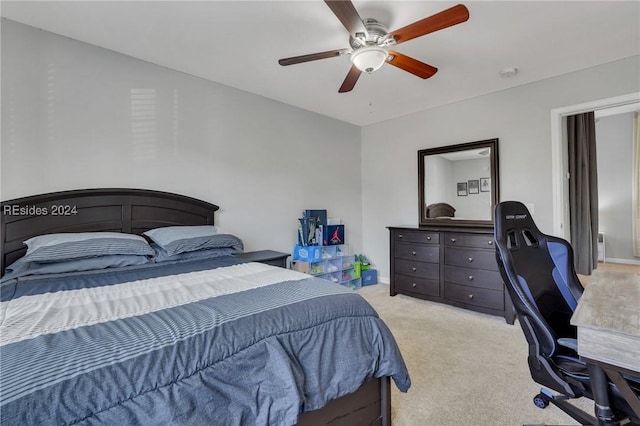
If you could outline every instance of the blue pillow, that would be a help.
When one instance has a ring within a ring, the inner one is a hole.
[[[54,274],[85,271],[128,266],[140,265],[153,262],[148,256],[136,255],[109,255],[50,263],[30,262],[23,257],[14,262],[5,269],[6,273],[1,281],[5,281],[23,276],[31,275]]]
[[[116,232],[89,232],[85,233],[68,233],[48,234],[34,237],[24,242],[29,247],[24,257],[25,261],[42,263],[55,262],[109,255],[133,255],[152,256],[154,252],[145,239],[141,236]]]
[[[213,248],[221,248],[230,247],[239,251],[243,251],[243,244],[240,239],[230,234],[220,234],[215,226],[207,225],[200,226],[176,226],[152,229],[143,233],[161,248],[163,248],[168,256],[178,255],[177,254]]]
[[[157,263],[169,261],[194,260],[197,259],[212,258],[222,256],[235,254],[239,251],[235,248],[229,247],[213,248],[193,251],[180,253],[175,255],[169,255],[166,250],[154,243],[150,243],[155,252],[153,259],[153,261]]]

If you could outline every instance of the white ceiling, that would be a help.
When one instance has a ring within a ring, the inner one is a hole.
[[[348,47],[348,33],[323,1],[35,1],[1,1],[0,6],[3,17],[112,50],[358,125],[366,125],[430,108],[640,54],[640,1],[464,1],[471,15],[467,22],[397,45],[396,50],[440,69],[434,77],[424,80],[387,64],[371,75],[363,74],[352,92],[339,95],[338,90],[351,65],[348,55],[284,67],[276,62],[281,58]],[[452,6],[458,2],[418,1],[380,1],[354,0],[354,4],[362,18],[377,18],[392,31]],[[507,66],[520,70],[514,78],[500,78],[499,71]]]

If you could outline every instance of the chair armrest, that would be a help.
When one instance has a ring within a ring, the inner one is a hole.
[[[561,338],[557,339],[558,344],[567,348],[571,349],[577,353],[577,339],[573,338]]]

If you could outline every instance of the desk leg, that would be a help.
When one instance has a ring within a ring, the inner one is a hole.
[[[627,380],[622,376],[620,372],[610,368],[602,367],[602,368],[606,374],[616,386],[622,395],[628,403],[635,414],[640,419],[640,399],[631,388]]]
[[[595,415],[601,426],[608,425],[615,425],[615,417],[609,403],[608,387],[608,380],[602,367],[588,363],[588,369],[593,395]]]

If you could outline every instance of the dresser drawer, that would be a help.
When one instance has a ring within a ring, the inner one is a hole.
[[[495,248],[494,238],[492,234],[476,234],[454,233],[446,233],[443,237],[444,244],[448,246],[458,246],[478,248]]]
[[[406,275],[438,280],[439,278],[439,271],[440,267],[439,263],[435,263],[421,262],[413,260],[395,259],[394,265],[395,273],[405,274]]]
[[[413,243],[436,244],[439,244],[440,238],[440,234],[437,232],[411,231],[394,231],[394,241],[397,241]]]
[[[450,247],[449,246],[445,248],[444,259],[445,265],[460,266],[471,268],[476,268],[497,271],[498,269],[495,251],[491,250],[484,250]]]
[[[444,274],[446,282],[470,286],[495,290],[502,291],[504,290],[504,285],[500,273],[496,271],[480,269],[452,266],[446,265]]]
[[[490,309],[500,310],[504,310],[504,295],[503,291],[499,291],[479,288],[449,283],[445,283],[444,294],[445,299],[456,301],[458,302]]]
[[[439,263],[439,246],[435,246],[423,244],[395,243],[394,247],[395,257],[405,259],[416,260],[426,262]]]
[[[408,276],[400,274],[395,274],[394,279],[394,286],[397,291],[407,291],[435,297],[440,297],[440,285],[438,279],[428,279]]]

